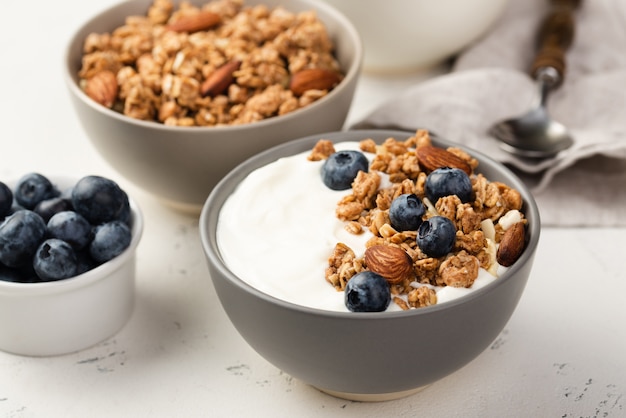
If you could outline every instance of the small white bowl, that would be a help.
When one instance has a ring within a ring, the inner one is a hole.
[[[437,65],[467,47],[486,33],[503,13],[509,0],[437,0],[396,0],[374,1],[350,0],[324,0],[329,4],[335,7],[349,18],[362,36],[364,47],[364,70],[373,73],[389,73],[408,72]]]
[[[132,237],[130,245],[123,253],[111,260],[83,274],[63,280],[37,283],[19,283],[0,281],[0,350],[16,354],[30,356],[51,356],[65,354],[82,350],[105,340],[113,335],[125,325],[133,312],[135,289],[135,253],[143,232],[143,216],[137,204],[129,197],[132,216]],[[60,180],[54,177],[47,177],[60,188],[72,186],[76,181]]]

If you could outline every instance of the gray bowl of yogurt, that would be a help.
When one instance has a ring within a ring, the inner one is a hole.
[[[222,306],[233,324],[249,345],[269,362],[288,374],[331,395],[354,400],[376,401],[394,399],[412,394],[463,367],[489,346],[503,329],[516,307],[529,277],[540,234],[540,221],[537,206],[529,190],[510,170],[479,152],[439,138],[432,138],[432,146],[444,149],[452,147],[461,155],[479,163],[470,175],[474,184],[480,179],[506,186],[516,192],[522,203],[507,215],[503,209],[497,214],[477,211],[482,218],[479,235],[484,235],[485,249],[475,254],[480,263],[477,275],[460,287],[448,286],[435,272],[428,277],[416,266],[410,278],[399,284],[389,284],[391,300],[384,312],[353,312],[346,306],[346,292],[329,279],[329,259],[340,242],[354,251],[356,270],[371,270],[362,262],[363,254],[376,235],[363,219],[369,217],[363,212],[358,221],[365,225],[358,234],[346,225],[354,223],[337,217],[337,204],[354,190],[331,190],[322,183],[320,172],[324,159],[310,162],[309,155],[320,139],[331,141],[335,151],[359,148],[361,140],[370,139],[380,148],[389,137],[402,142],[416,133],[391,130],[354,130],[306,137],[272,148],[245,161],[221,180],[206,200],[200,216],[200,235],[211,278]],[[495,255],[506,227],[523,220],[525,233],[522,253],[510,266],[500,266]],[[426,306],[411,304],[410,291],[420,288],[435,296]],[[425,219],[440,214],[444,207],[421,196],[425,203]],[[416,248],[407,250],[414,262],[429,257]],[[384,174],[379,189],[395,181]],[[364,152],[371,164],[378,156],[372,152]],[[452,256],[434,257],[438,266]],[[417,164],[424,173],[414,184],[422,182],[428,168]],[[408,155],[415,155],[414,148],[408,146]]]

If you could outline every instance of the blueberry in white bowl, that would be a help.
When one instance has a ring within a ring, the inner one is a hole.
[[[332,190],[345,190],[350,188],[352,183],[359,171],[367,172],[369,163],[364,154],[358,151],[352,150],[345,150],[333,153],[324,163],[321,169],[321,173],[324,184]]]
[[[59,355],[84,349],[108,338],[118,331],[129,320],[134,304],[135,280],[135,255],[143,230],[143,216],[138,206],[117,183],[104,177],[91,175],[75,178],[31,172],[14,182],[0,182],[0,350],[22,355],[39,356]]]

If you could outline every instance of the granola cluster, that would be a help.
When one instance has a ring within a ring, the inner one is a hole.
[[[154,0],[146,15],[128,16],[124,25],[108,33],[90,33],[84,43],[82,65],[79,74],[82,86],[86,91],[90,80],[94,80],[91,97],[104,97],[112,92],[113,96],[106,101],[113,109],[133,118],[158,122],[174,126],[209,126],[245,124],[288,113],[308,105],[326,95],[329,89],[311,88],[296,94],[288,86],[293,75],[307,69],[331,71],[341,77],[339,65],[333,54],[333,44],[325,27],[313,11],[294,13],[280,7],[271,9],[263,5],[248,7],[240,0],[216,0],[198,7],[184,0],[176,9],[172,0]],[[111,80],[114,86],[105,85]]]
[[[457,147],[446,150],[465,162],[470,169],[474,200],[463,204],[456,195],[443,197],[431,203],[425,195],[425,181],[429,171],[420,164],[417,151],[420,147],[432,145],[429,133],[424,130],[418,130],[415,135],[403,141],[390,137],[378,146],[371,138],[360,141],[360,149],[364,152],[375,154],[368,173],[360,172],[352,184],[352,191],[338,202],[335,215],[345,223],[346,230],[354,234],[362,234],[368,229],[374,236],[366,242],[366,249],[375,245],[383,245],[401,248],[409,255],[413,263],[414,277],[390,284],[394,302],[404,309],[416,308],[437,304],[435,286],[471,287],[477,277],[481,267],[496,276],[496,248],[504,233],[509,218],[514,217],[514,222],[526,222],[522,211],[522,198],[518,191],[500,182],[490,181],[481,174],[474,172],[479,162]],[[437,258],[427,256],[416,244],[417,231],[396,231],[390,224],[389,209],[394,198],[407,193],[413,193],[422,199],[427,208],[424,219],[438,215],[448,217],[456,226],[456,240],[452,252],[445,256]],[[326,281],[342,292],[352,276],[368,268],[363,258],[357,257],[354,251],[343,243],[337,243],[329,259],[329,264],[325,274]],[[309,160],[323,160],[334,152],[333,144],[327,140],[320,140],[310,154]]]

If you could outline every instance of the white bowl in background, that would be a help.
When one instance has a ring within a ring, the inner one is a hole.
[[[459,52],[486,33],[503,13],[509,0],[384,0],[324,0],[346,15],[356,27],[362,38],[364,46],[364,70],[370,72],[404,72],[436,65]]]

